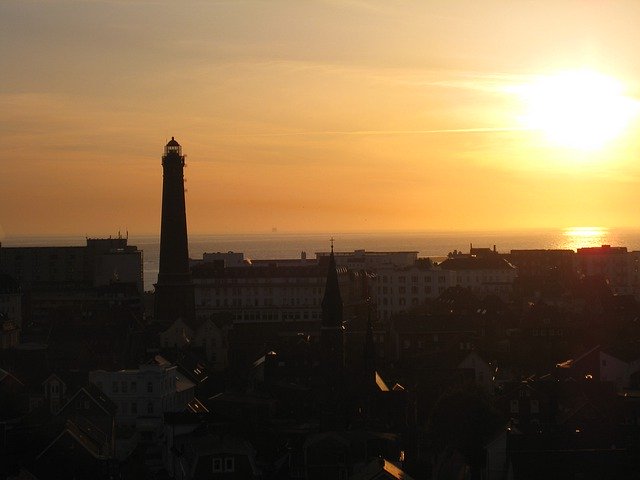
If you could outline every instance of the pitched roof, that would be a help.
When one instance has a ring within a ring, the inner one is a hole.
[[[409,480],[413,480],[413,478],[406,473],[399,467],[393,463],[383,458],[378,458],[373,460],[361,471],[351,476],[351,480],[381,480],[386,479]]]
[[[75,423],[69,419],[62,431],[37,457],[38,460],[40,458],[63,437],[66,435],[70,437],[86,450],[89,454],[98,459],[106,458],[102,448],[104,446],[94,439]]]
[[[62,411],[82,392],[86,394],[103,410],[110,415],[114,415],[117,410],[117,405],[111,400],[96,386],[90,382],[86,382],[83,386],[78,389],[69,399],[65,405],[59,410]]]

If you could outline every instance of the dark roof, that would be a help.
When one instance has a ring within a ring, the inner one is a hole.
[[[95,458],[105,458],[105,452],[103,452],[104,443],[93,437],[90,432],[92,429],[83,428],[71,420],[67,420],[65,427],[59,435],[38,455],[37,459],[39,459],[46,454],[46,452],[58,442],[62,437],[67,436],[87,451],[92,456]]]
[[[180,146],[180,144],[175,140],[173,136],[172,136],[171,140],[168,142],[166,146]]]
[[[61,412],[82,390],[97,403],[96,404],[102,408],[105,412],[113,416],[117,410],[117,405],[111,400],[96,386],[90,382],[85,382],[83,386],[73,395],[69,399],[66,404],[62,407]]]
[[[443,269],[450,270],[485,270],[489,269],[494,270],[513,270],[515,267],[506,260],[497,256],[489,256],[485,257],[464,257],[450,258],[442,262],[439,266]]]
[[[264,266],[251,265],[235,267],[223,267],[220,265],[213,262],[196,265],[192,268],[192,278],[199,278],[291,278],[312,277],[310,278],[324,277],[326,273],[326,267],[319,266],[318,264],[308,265],[280,265],[275,263]],[[348,269],[342,268],[339,273],[345,273]]]

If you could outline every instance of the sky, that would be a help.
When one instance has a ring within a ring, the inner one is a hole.
[[[640,1],[563,1],[249,0],[245,1],[3,0],[0,6],[0,138],[4,152],[0,177],[0,236],[76,234],[107,235],[126,230],[134,234],[159,233],[162,176],[161,159],[164,144],[174,135],[187,155],[186,182],[189,233],[333,232],[496,230],[582,226],[638,227],[640,124],[636,110],[640,96]],[[541,85],[574,71],[591,72],[619,83],[618,97],[630,110],[603,111],[614,102],[596,88],[589,90],[589,76],[570,77],[570,88],[550,95]],[[577,146],[550,131],[560,121],[579,124]],[[622,125],[607,142],[584,143],[611,124]],[[576,91],[568,112],[555,109]],[[531,121],[542,104],[548,110]]]

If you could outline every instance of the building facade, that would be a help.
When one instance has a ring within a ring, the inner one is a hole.
[[[116,424],[121,425],[135,425],[141,422],[147,422],[155,426],[160,425],[163,413],[183,410],[188,402],[193,399],[195,385],[178,372],[176,366],[172,365],[147,364],[135,369],[113,371],[97,370],[89,372],[89,380],[94,384],[117,405]]]

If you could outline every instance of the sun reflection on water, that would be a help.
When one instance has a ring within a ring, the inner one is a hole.
[[[576,250],[583,247],[597,247],[607,243],[606,240],[609,234],[609,230],[607,228],[599,227],[571,227],[563,229],[563,245],[559,248]]]

